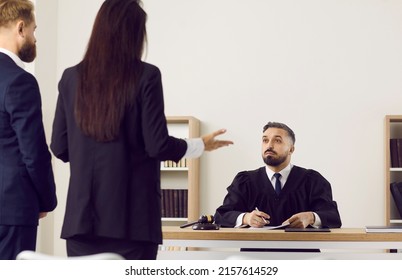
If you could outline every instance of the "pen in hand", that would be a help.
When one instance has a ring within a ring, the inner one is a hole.
[[[265,219],[264,217],[260,216],[265,224],[269,224],[268,223]],[[255,206],[255,210],[259,211],[260,210],[256,207]]]

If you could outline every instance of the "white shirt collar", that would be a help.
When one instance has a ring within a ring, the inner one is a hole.
[[[280,173],[281,175],[281,180],[283,186],[285,182],[286,182],[289,175],[293,166],[290,162],[288,166],[287,166],[279,172],[275,172],[271,170],[267,165],[266,168],[266,172],[268,177],[272,182],[275,173]]]
[[[0,48],[0,52],[5,54],[9,56],[17,65],[23,69],[25,69],[25,64],[23,62],[17,55],[10,51],[6,49],[2,48]]]

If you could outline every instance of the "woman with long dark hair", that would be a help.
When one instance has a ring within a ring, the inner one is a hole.
[[[97,14],[85,56],[79,64],[65,70],[59,84],[59,93],[52,134],[51,149],[55,156],[65,162],[70,162],[70,178],[65,215],[61,235],[67,242],[67,252],[70,257],[105,252],[114,252],[120,254],[127,259],[156,259],[158,244],[162,243],[160,192],[160,161],[169,160],[177,161],[184,157],[199,157],[204,150],[209,151],[232,144],[231,141],[218,140],[214,138],[226,131],[220,130],[197,139],[180,139],[169,136],[164,111],[164,107],[161,74],[158,68],[141,60],[146,40],[146,15],[139,0],[105,0]]]

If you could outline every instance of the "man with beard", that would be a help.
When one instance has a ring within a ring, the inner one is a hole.
[[[57,203],[53,173],[51,166],[51,156],[46,142],[42,119],[40,91],[36,79],[29,73],[24,70],[24,62],[32,62],[36,55],[36,40],[34,34],[36,26],[32,3],[27,0],[0,0],[0,259],[15,259],[18,253],[24,250],[35,250],[37,233],[38,220],[46,216],[47,212],[54,210]]]
[[[315,227],[326,227],[337,228],[341,227],[341,221],[336,202],[332,198],[331,184],[320,174],[316,171],[291,164],[291,156],[295,149],[295,134],[287,125],[275,122],[270,122],[263,127],[262,146],[262,157],[266,165],[256,170],[250,171],[245,171],[238,173],[231,185],[227,188],[228,192],[221,206],[216,210],[215,219],[216,223],[224,227],[243,227],[247,226],[262,227],[266,225],[277,226],[288,222],[290,227],[298,228]]]

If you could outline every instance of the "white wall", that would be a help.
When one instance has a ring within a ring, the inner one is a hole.
[[[38,1],[36,3],[36,17],[37,29],[36,33],[38,53],[34,63],[35,67],[34,74],[38,80],[40,87],[42,98],[42,106],[46,136],[50,144],[50,140],[52,121],[52,117],[54,113],[54,105],[56,101],[56,97],[57,75],[55,70],[57,66],[57,35],[57,13],[53,12],[57,10],[57,1]],[[54,248],[53,244],[55,240],[58,241],[58,237],[54,237],[58,229],[54,227],[55,218],[54,213],[49,213],[47,217],[39,221],[38,248],[43,252],[48,253],[52,253]],[[46,8],[47,13],[41,12]]]
[[[148,52],[146,60],[160,67],[164,79],[166,115],[193,115],[202,121],[202,134],[224,127],[228,129],[227,137],[235,142],[234,146],[205,154],[201,160],[201,213],[212,214],[221,203],[229,185],[238,171],[262,167],[260,147],[262,127],[269,121],[279,121],[288,124],[296,133],[296,150],[293,157],[293,164],[318,170],[332,183],[334,198],[338,203],[344,227],[357,227],[385,223],[384,198],[384,115],[402,113],[402,2],[398,0],[286,0],[281,1],[265,0],[200,0],[145,0],[144,8],[148,14]],[[55,61],[47,63],[59,79],[64,68],[77,64],[84,53],[95,14],[103,1],[58,0],[57,13],[37,3],[38,13],[57,19],[56,30],[49,31],[49,26],[39,26],[37,32],[43,40],[57,32]],[[69,167],[56,161],[55,167],[60,203],[54,214],[55,254],[64,254],[64,243],[58,238],[64,209]],[[52,120],[57,90],[53,85],[52,97],[46,96],[46,121]],[[47,83],[47,78],[42,76],[40,83]]]

